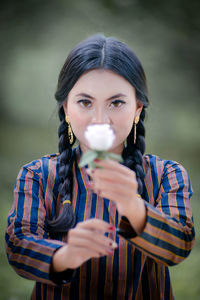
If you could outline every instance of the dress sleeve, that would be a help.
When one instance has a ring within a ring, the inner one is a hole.
[[[166,265],[174,265],[182,261],[189,255],[194,243],[195,235],[193,221],[190,204],[190,198],[192,195],[192,191],[189,177],[185,169],[177,163],[173,163],[165,166],[157,198],[154,201],[155,205],[152,205],[145,201],[145,203],[147,214],[145,227],[143,231],[140,235],[137,235],[126,218],[122,218],[120,222],[118,232],[131,243],[153,259]]]
[[[58,284],[55,274],[52,274],[50,266],[52,261],[52,257],[55,251],[66,243],[56,240],[50,239],[47,229],[46,214],[41,176],[36,171],[34,168],[30,168],[25,166],[20,171],[17,178],[14,189],[14,202],[8,216],[8,224],[5,238],[6,240],[6,249],[9,262],[18,274],[25,278],[50,284]],[[71,279],[73,272],[64,272],[69,277],[65,279],[64,283]],[[62,283],[61,279],[58,283]]]

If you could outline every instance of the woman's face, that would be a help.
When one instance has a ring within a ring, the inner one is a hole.
[[[121,76],[109,70],[96,69],[84,73],[79,79],[69,93],[67,99],[63,105],[65,113],[69,118],[73,132],[80,143],[81,148],[83,152],[89,149],[88,143],[84,136],[85,131],[87,126],[93,124],[109,124],[114,131],[116,136],[113,146],[110,151],[120,154],[123,150],[123,145],[132,128],[135,117],[140,114],[143,106],[141,102],[137,100],[134,87],[126,80]]]

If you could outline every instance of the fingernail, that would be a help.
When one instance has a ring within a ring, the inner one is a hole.
[[[89,188],[92,188],[92,184],[93,183],[89,182],[87,184],[86,182],[86,186]]]
[[[117,248],[118,246],[119,245],[115,242],[112,243],[112,248]]]
[[[91,170],[90,169],[86,169],[86,172],[89,176],[91,174]]]
[[[111,226],[107,229],[114,231],[115,229],[115,227]]]
[[[113,248],[117,248],[118,246],[119,245],[115,242],[111,242],[110,241],[109,246]]]
[[[97,158],[93,161],[98,163],[100,160],[101,159],[97,159]]]

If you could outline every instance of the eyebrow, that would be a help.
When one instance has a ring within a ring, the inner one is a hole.
[[[117,99],[115,98],[123,97],[127,97],[127,95],[120,93],[117,94],[112,96],[107,99],[108,100]],[[90,99],[95,100],[95,98],[85,93],[79,93],[81,94],[77,94],[76,96],[80,96],[85,97]]]

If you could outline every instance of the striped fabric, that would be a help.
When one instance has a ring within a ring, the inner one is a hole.
[[[113,202],[99,197],[86,188],[88,177],[84,168],[79,169],[78,164],[80,153],[78,147],[74,152],[76,158],[73,165],[74,180],[72,205],[78,222],[91,218],[100,218],[119,228],[120,235],[116,232],[109,233],[109,237],[115,240],[119,246],[111,255],[100,258],[91,259],[76,270],[74,276],[68,275],[64,284],[57,285],[51,279],[50,266],[53,253],[66,242],[66,235],[60,235],[58,240],[51,239],[47,230],[47,219],[58,215],[62,208],[58,191],[59,181],[58,173],[59,161],[59,154],[47,155],[42,158],[24,166],[19,172],[14,189],[14,202],[8,218],[8,224],[6,236],[6,243],[8,258],[10,263],[19,275],[36,281],[31,299],[46,299],[50,300],[65,299],[146,299],[173,299],[168,267],[177,264],[187,257],[194,243],[194,230],[189,199],[192,194],[189,178],[184,168],[176,162],[162,160],[152,155],[144,155],[144,162],[145,180],[143,197],[145,201],[147,212],[147,221],[144,230],[140,236],[130,237],[130,223],[119,215]]]

